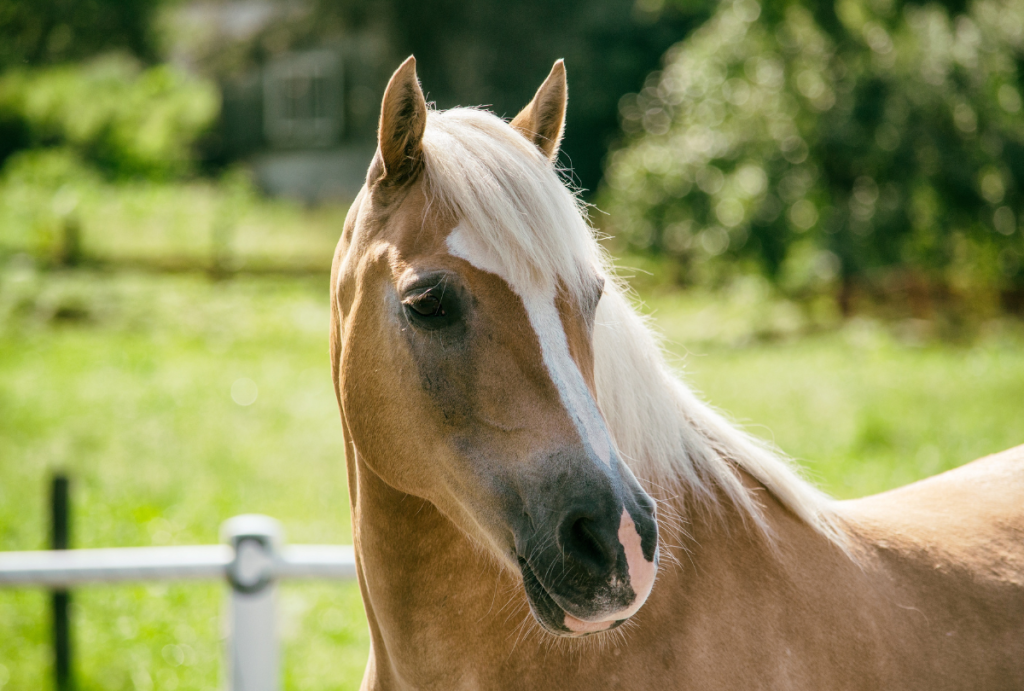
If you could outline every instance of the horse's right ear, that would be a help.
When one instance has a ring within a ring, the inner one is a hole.
[[[422,142],[427,116],[425,99],[417,79],[415,58],[411,55],[393,74],[385,91],[383,99],[378,133],[379,161],[383,168],[376,177],[377,180],[400,181],[415,173],[421,162]]]
[[[567,100],[566,74],[563,59],[555,62],[549,75],[537,91],[532,101],[510,122],[511,126],[536,145],[549,160],[553,161],[557,158],[559,147],[563,134]]]

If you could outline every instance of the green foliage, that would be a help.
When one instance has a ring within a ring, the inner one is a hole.
[[[60,145],[71,148],[82,158],[115,176],[169,177],[187,173],[193,165],[195,142],[211,125],[219,110],[219,97],[215,86],[166,64],[144,69],[127,57],[109,56],[82,65],[55,67],[36,70],[11,70],[0,76],[0,129],[21,142],[8,142],[6,151],[0,150],[0,155],[9,154],[13,148]]]
[[[263,512],[282,520],[291,543],[350,543],[343,444],[326,347],[327,295],[323,279],[275,281],[266,279],[212,282],[203,276],[102,275],[83,271],[52,273],[38,271],[22,256],[0,263],[0,543],[0,551],[45,548],[47,480],[52,470],[63,469],[72,476],[73,544],[80,547],[216,544],[221,521],[243,512]],[[73,593],[76,672],[81,690],[221,689],[221,617],[224,583],[128,584],[79,588]],[[357,689],[367,657],[368,635],[357,585],[350,583],[288,583],[279,594],[285,689]],[[0,589],[0,678],[4,691],[32,691],[48,688],[52,673],[47,593],[32,589]],[[256,401],[235,402],[231,385],[240,378],[252,379],[258,387]]]
[[[792,294],[855,285],[883,286],[899,277],[956,292],[1021,290],[1024,286],[1024,192],[1024,116],[1019,65],[1024,58],[1024,3],[1020,0],[976,0],[965,13],[953,16],[937,5],[894,4],[891,0],[841,0],[832,7],[795,4],[763,11],[754,0],[726,1],[706,25],[666,54],[664,70],[650,75],[642,92],[622,98],[620,110],[630,142],[610,158],[602,204],[611,214],[609,229],[633,245],[677,257],[685,281],[713,284],[741,271],[759,271]]]
[[[152,57],[154,39],[150,24],[161,0],[3,0],[0,4],[0,69],[13,66],[36,65],[81,59],[114,49],[125,49],[142,58]]]

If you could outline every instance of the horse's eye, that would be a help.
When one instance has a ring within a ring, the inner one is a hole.
[[[450,335],[456,334],[453,328],[462,328],[465,306],[465,292],[456,276],[446,272],[434,272],[420,275],[399,288],[401,304],[405,321],[417,331],[430,331],[445,330]]]
[[[405,303],[407,307],[421,317],[429,318],[434,317],[442,317],[446,316],[446,311],[439,296],[432,292],[427,292],[407,299]]]
[[[432,330],[445,329],[461,322],[460,300],[455,289],[447,285],[436,285],[431,287],[406,294],[402,301],[408,321],[416,328],[424,330]]]

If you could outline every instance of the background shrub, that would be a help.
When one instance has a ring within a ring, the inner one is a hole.
[[[1024,3],[1020,0],[979,0],[957,15],[937,5],[900,4],[891,0],[845,0],[819,7],[796,4],[766,12],[753,0],[726,1],[706,25],[667,53],[663,70],[650,75],[640,93],[624,96],[619,107],[629,142],[610,157],[602,206],[611,213],[609,227],[635,247],[675,257],[682,282],[715,284],[743,271],[758,271],[791,293],[837,288],[844,308],[854,287],[879,289],[912,283],[933,297],[966,291],[991,300],[1024,287],[1024,236],[1020,229],[1024,200],[1024,132],[1019,65],[1024,56]]]
[[[113,176],[168,177],[188,173],[194,162],[194,144],[210,128],[219,110],[219,94],[213,84],[166,64],[143,68],[131,58],[114,55],[82,64],[27,70],[11,70],[0,75],[0,141],[0,157],[22,148],[60,145],[72,148],[84,159]]]

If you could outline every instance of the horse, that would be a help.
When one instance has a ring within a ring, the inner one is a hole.
[[[428,109],[411,56],[394,73],[383,96],[376,153],[344,224],[331,269],[330,359],[343,428],[357,573],[372,642],[363,689],[1024,689],[1024,445],[906,487],[858,500],[836,502],[815,489],[782,454],[736,427],[693,393],[667,365],[653,332],[635,308],[588,223],[585,208],[555,170],[567,105],[566,68],[557,61],[531,102],[510,122],[481,109]]]

